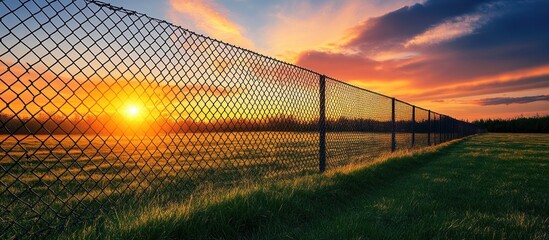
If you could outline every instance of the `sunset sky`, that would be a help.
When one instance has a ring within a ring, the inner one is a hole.
[[[325,74],[331,77],[461,119],[472,120],[480,118],[489,118],[540,115],[549,114],[549,1],[535,1],[428,0],[424,1],[403,0],[385,1],[380,0],[366,1],[353,0],[339,1],[286,0],[274,1],[228,0],[160,0],[153,4],[147,0],[106,0],[111,4],[144,13],[155,18],[163,19],[193,31]]]

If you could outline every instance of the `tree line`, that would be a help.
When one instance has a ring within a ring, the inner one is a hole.
[[[472,122],[475,124],[482,126],[486,128],[488,132],[498,132],[521,133],[549,133],[549,115],[543,116],[539,116],[527,117],[523,117],[523,116],[510,119],[482,119]]]
[[[284,115],[261,119],[221,119],[205,122],[189,119],[180,119],[160,118],[149,121],[130,123],[126,120],[107,115],[97,116],[91,115],[78,117],[78,116],[67,117],[58,115],[40,114],[28,117],[0,113],[0,134],[76,134],[120,135],[125,134],[139,134],[150,135],[172,133],[207,132],[232,132],[255,131],[281,131],[304,132],[315,132],[319,131],[318,119],[302,120],[297,117]],[[325,124],[327,132],[392,132],[392,121],[380,121],[373,119],[340,117],[336,119],[327,119]],[[414,124],[412,121],[397,121],[395,124],[397,132],[409,132],[426,133],[430,124],[426,121],[419,121]],[[435,121],[431,121],[434,127]]]

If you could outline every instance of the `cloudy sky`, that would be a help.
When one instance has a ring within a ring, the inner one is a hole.
[[[401,99],[410,103],[463,119],[469,119],[539,115],[549,114],[549,1],[543,0],[394,0],[390,1],[378,0],[281,0],[277,1],[241,0],[158,0],[153,4],[148,0],[107,0],[110,4],[141,12],[151,16],[169,21],[184,28],[296,64],[349,83]]]

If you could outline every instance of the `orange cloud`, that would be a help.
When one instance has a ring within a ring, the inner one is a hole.
[[[316,2],[302,1],[294,1],[286,5],[282,5],[274,10],[273,18],[263,31],[262,41],[267,53],[276,57],[293,63],[297,61],[302,52],[310,50],[314,50],[327,52],[351,54],[354,50],[342,46],[356,36],[357,32],[353,28],[366,19],[377,16],[391,10],[402,6],[406,3],[410,3],[415,1],[393,1],[382,3],[370,1],[350,0],[352,1],[328,1],[325,5],[320,5]]]
[[[419,65],[431,56],[421,56],[410,59],[399,59],[387,61],[377,61],[357,54],[351,55],[327,53],[311,51],[302,53],[297,64],[302,65],[325,74],[339,78],[351,84],[387,95],[396,97],[403,100],[432,110],[464,119],[475,119],[483,117],[508,117],[520,115],[527,115],[544,114],[549,112],[541,103],[529,103],[522,106],[479,106],[477,99],[499,97],[503,94],[516,93],[517,98],[525,95],[538,95],[546,94],[549,87],[549,65],[503,72],[485,76],[480,76],[460,81],[445,82],[438,78],[426,75],[424,70],[418,72],[416,67],[408,67]]]
[[[507,93],[519,91],[541,89],[548,88],[549,86],[548,78],[549,80],[549,65],[542,66],[533,68],[507,72],[486,77],[471,79],[466,82],[454,84],[450,84],[425,90],[419,93],[407,94],[400,94],[405,98],[413,100],[441,99],[467,97],[470,96],[478,96],[487,94],[502,93]]]
[[[190,20],[198,29],[208,35],[236,45],[248,48],[253,48],[253,44],[249,39],[244,36],[244,31],[240,26],[229,19],[226,12],[212,2],[207,0],[170,0],[171,9],[168,13],[172,21],[173,21],[187,27]]]
[[[515,117],[521,115],[525,116],[544,115],[549,114],[546,101],[538,101],[525,104],[493,105],[483,105],[478,103],[484,99],[505,98],[522,98],[525,96],[530,96],[543,95],[549,93],[549,66],[545,65],[539,67],[508,72],[486,77],[472,79],[466,82],[438,87],[430,89],[414,88],[410,86],[413,91],[399,91],[398,96],[417,105],[459,118],[473,120],[483,118],[506,118]]]

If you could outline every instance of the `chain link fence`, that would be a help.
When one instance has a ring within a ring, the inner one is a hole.
[[[40,237],[94,218],[111,210],[122,203],[134,203],[149,196],[172,195],[178,198],[187,196],[202,183],[236,184],[243,179],[264,179],[285,178],[322,171],[350,163],[366,161],[391,151],[429,146],[484,131],[479,127],[326,77],[317,73],[194,33],[161,20],[92,0],[27,1],[11,0],[0,3],[0,238]]]

